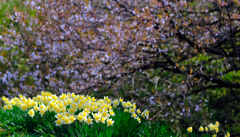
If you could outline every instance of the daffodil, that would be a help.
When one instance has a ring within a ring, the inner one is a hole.
[[[119,102],[123,102],[123,100],[120,96],[119,101]]]
[[[203,132],[204,130],[204,129],[201,125],[199,128],[199,131]]]
[[[123,107],[126,108],[128,107],[128,103],[126,102],[121,102],[123,103]]]
[[[129,111],[130,113],[134,113],[136,111],[132,108],[130,108]]]
[[[2,107],[5,109],[3,110],[7,110],[7,106]]]
[[[141,113],[140,109],[137,109],[137,113],[140,114]]]
[[[132,113],[131,118],[132,116],[135,120],[137,116],[137,114],[135,113],[136,112]]]
[[[69,118],[70,122],[73,123],[76,119],[72,114]]]
[[[227,131],[226,137],[230,137],[230,133],[228,132]]]
[[[67,116],[64,120],[65,125],[66,124],[70,124],[71,122],[69,118]]]
[[[101,123],[105,124],[105,122],[106,118],[102,117],[101,119]]]
[[[102,114],[102,117],[107,118],[110,116],[107,112],[108,111],[104,111]]]
[[[192,132],[192,127],[188,127],[187,130],[188,132]]]
[[[58,118],[55,122],[57,126],[60,126],[62,123],[63,122],[59,119]]]
[[[213,134],[212,137],[217,137],[217,135],[215,134]]]
[[[115,116],[115,114],[113,110],[110,110],[110,114],[111,116]]]
[[[68,112],[72,114],[77,110],[75,108],[71,108],[67,110],[69,111]]]
[[[85,120],[87,118],[85,117],[81,114],[80,113],[77,115],[77,119],[81,122]]]
[[[45,111],[46,110],[42,109],[39,111],[41,115],[42,117],[45,113]]]
[[[86,122],[89,126],[89,124],[93,124],[93,119],[92,119],[89,117],[85,119],[85,124]]]
[[[27,106],[24,104],[22,104],[21,107],[22,110],[26,111],[27,110]]]
[[[215,128],[216,133],[220,132],[219,131],[219,128]]]
[[[98,112],[98,113],[93,114],[93,116],[96,122],[99,123],[101,120],[102,114]]]
[[[13,106],[9,104],[8,106],[7,104],[7,109],[9,109],[9,110],[14,108],[11,107]]]
[[[58,119],[62,118],[63,115],[58,113],[55,117]]]
[[[208,131],[208,127],[205,127],[205,131]]]
[[[115,106],[119,105],[119,101],[118,100],[114,100],[113,103],[114,107]]]
[[[33,119],[33,117],[35,114],[34,110],[32,109],[31,110],[30,109],[28,113]]]
[[[215,125],[219,126],[221,124],[217,121],[216,121]]]
[[[208,126],[211,131],[215,130],[214,129],[214,126],[211,122]]]
[[[107,126],[113,125],[114,121],[111,119],[107,119]]]
[[[139,118],[137,118],[138,122],[141,123],[141,119]]]

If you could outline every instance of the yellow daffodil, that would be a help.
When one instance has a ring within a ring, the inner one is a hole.
[[[188,126],[187,131],[191,133],[192,131],[192,127],[189,127]]]
[[[221,124],[217,121],[216,121],[215,125],[219,126]]]
[[[217,135],[215,134],[213,134],[212,137],[217,137]]]
[[[199,131],[203,132],[204,130],[204,129],[201,125],[199,128]]]
[[[35,114],[34,110],[32,109],[31,110],[30,109],[28,113],[33,119],[33,117]]]
[[[62,121],[59,119],[55,121],[56,125],[59,126],[62,124]]]
[[[113,125],[114,121],[111,119],[107,119],[107,126]]]
[[[89,126],[89,124],[93,124],[93,119],[92,119],[89,117],[85,119],[85,124],[86,122]]]

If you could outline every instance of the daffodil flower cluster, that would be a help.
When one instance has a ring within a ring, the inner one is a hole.
[[[217,120],[215,124],[210,123],[207,127],[203,128],[205,127],[201,126],[199,127],[199,131],[202,132],[205,130],[206,132],[211,131],[215,132],[216,133],[220,132],[219,131],[219,126],[220,124]],[[192,127],[188,127],[187,130],[188,132],[192,132]],[[225,137],[230,137],[230,133],[228,131],[227,134],[226,133]],[[212,137],[217,137],[217,134],[213,134]]]
[[[28,111],[29,116],[34,117],[36,113],[40,113],[41,117],[48,111],[52,112],[53,110],[56,114],[55,117],[57,119],[55,122],[57,126],[61,126],[63,124],[70,124],[77,120],[81,122],[84,122],[88,124],[93,124],[93,120],[97,123],[107,123],[107,126],[113,125],[114,122],[110,116],[116,116],[112,108],[115,108],[121,104],[125,112],[129,112],[133,115],[130,115],[140,123],[141,122],[140,115],[144,118],[149,118],[149,111],[145,110],[141,113],[140,109],[136,109],[136,104],[129,101],[125,102],[121,98],[113,100],[113,101],[107,97],[103,99],[96,100],[94,97],[81,95],[75,95],[74,93],[70,94],[61,94],[59,97],[48,92],[41,91],[41,95],[38,95],[32,99],[19,95],[19,98],[15,97],[9,100],[8,98],[2,97],[5,105],[3,110],[11,109],[14,104],[22,110]],[[77,111],[79,113],[76,115]],[[91,118],[90,112],[92,114]]]

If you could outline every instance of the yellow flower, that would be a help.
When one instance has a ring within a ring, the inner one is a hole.
[[[9,99],[4,96],[2,96],[2,100],[5,101],[6,101],[8,100]]]
[[[85,120],[84,116],[80,114],[77,116],[77,118],[81,123],[84,119]]]
[[[103,110],[101,108],[97,111],[102,112],[103,112]]]
[[[106,118],[102,117],[101,119],[101,123],[105,124],[105,122]]]
[[[94,114],[92,113],[94,118],[97,123],[99,123],[101,120],[102,114],[99,112]]]
[[[209,128],[205,127],[205,131],[208,131],[208,129]]]
[[[113,110],[110,110],[110,114],[111,116],[115,116],[115,112],[114,114]]]
[[[11,107],[13,106],[9,104],[8,106],[7,104],[7,109],[14,109]]]
[[[72,114],[75,112],[75,109],[73,108],[71,108],[67,111]]]
[[[107,119],[107,126],[113,125],[114,121],[111,119]]]
[[[123,98],[122,100],[120,96],[119,101],[119,102],[123,102]]]
[[[214,130],[214,126],[211,122],[208,126],[211,131]]]
[[[213,134],[212,137],[217,137],[217,135],[215,134]]]
[[[140,109],[137,109],[137,113],[140,114],[141,113]]]
[[[136,105],[135,102],[132,106],[134,110],[136,109]]]
[[[59,126],[62,124],[61,120],[59,119],[55,121],[56,125]]]
[[[141,119],[139,118],[137,119],[139,123],[141,123]]]
[[[58,119],[62,118],[62,114],[57,114],[55,117]]]
[[[94,107],[92,105],[90,108],[90,111],[94,111]]]
[[[102,114],[102,115],[104,118],[108,118],[109,116],[109,115],[105,110]]]
[[[60,113],[61,111],[61,109],[60,108],[57,108],[56,107],[55,112]]]
[[[33,119],[33,117],[35,113],[33,109],[32,109],[31,110],[30,109],[28,113]]]
[[[22,104],[21,107],[21,109],[25,111],[26,109],[27,111],[27,106],[24,104]]]
[[[87,108],[85,108],[84,113],[85,111],[88,115],[90,112]]]
[[[230,137],[230,133],[228,131],[226,135],[228,137]]]
[[[127,102],[123,102],[123,107],[128,107],[128,103]]]
[[[43,104],[41,104],[39,108],[42,110],[46,109],[45,108],[45,105]]]
[[[134,113],[136,111],[132,108],[130,108],[129,111],[130,113]]]
[[[60,103],[59,106],[59,108],[63,109],[62,108],[64,107],[62,103]]]
[[[201,125],[199,128],[199,132],[200,130],[201,132],[205,130],[204,129]]]
[[[109,104],[108,109],[112,109],[112,106],[110,105]]]
[[[126,107],[131,107],[132,105],[133,104],[129,101],[127,101],[127,105],[129,106]]]
[[[187,130],[188,132],[192,132],[192,127],[188,127]]]
[[[138,116],[134,113],[133,112],[131,116],[134,118],[136,118]]]
[[[13,105],[16,105],[16,102],[13,100],[12,99],[10,103]]]
[[[66,108],[62,108],[61,111],[62,113],[66,112]]]
[[[114,100],[113,103],[114,106],[120,105],[119,104],[118,100]]]
[[[84,112],[82,112],[82,114],[84,117],[88,116],[88,113]]]
[[[215,124],[218,126],[220,125],[218,124],[220,124],[217,120]]]
[[[76,118],[72,115],[69,117],[70,122],[73,123],[74,122]]]
[[[82,104],[78,103],[80,104],[77,105],[80,110],[82,108]]]
[[[34,106],[34,110],[37,111],[40,109],[36,106]]]
[[[89,117],[85,119],[85,124],[86,122],[89,126],[89,124],[93,124],[93,119],[92,119]]]
[[[7,110],[7,106],[2,107],[5,109],[3,110]]]
[[[220,132],[219,131],[219,129],[217,128],[215,128],[216,133]]]
[[[64,119],[65,124],[70,124],[70,122],[71,122],[69,118],[68,117]]]
[[[40,110],[40,113],[42,117],[45,113],[45,110],[41,109],[43,110]]]
[[[75,93],[73,93],[70,95],[74,98],[76,96]]]

